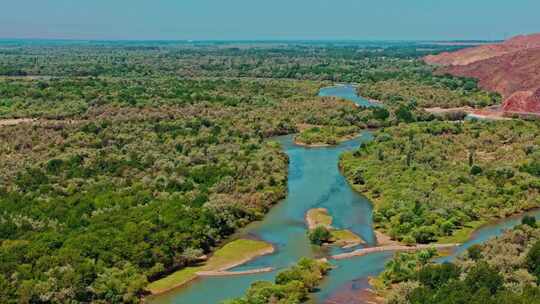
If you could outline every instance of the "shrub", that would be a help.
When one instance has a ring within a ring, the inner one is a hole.
[[[526,260],[528,270],[534,275],[536,276],[538,283],[540,283],[540,241],[537,241],[528,252]]]
[[[319,246],[330,241],[332,237],[331,233],[326,227],[322,226],[319,226],[314,229],[311,231],[307,233],[309,233],[308,237],[309,237],[311,243]]]
[[[537,222],[535,217],[534,216],[526,215],[522,218],[521,222],[523,225],[527,225],[533,228],[536,228],[537,226]]]
[[[475,261],[476,261],[480,260],[483,256],[482,252],[482,248],[481,245],[476,244],[474,245],[473,245],[467,249],[467,254],[469,258]]]
[[[470,170],[470,174],[473,175],[477,175],[481,174],[483,170],[482,169],[480,166],[476,165],[472,165]]]
[[[479,262],[470,270],[465,279],[465,284],[471,291],[476,292],[480,290],[485,289],[493,296],[498,290],[502,289],[503,285],[503,277],[497,270],[490,266],[485,262]]]
[[[418,281],[424,285],[430,288],[437,288],[451,280],[459,279],[460,271],[459,267],[451,263],[444,263],[439,265],[429,265],[421,269],[418,274]]]

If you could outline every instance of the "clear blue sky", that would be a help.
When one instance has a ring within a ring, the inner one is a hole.
[[[215,39],[221,40],[236,39],[355,39],[359,40],[458,39],[499,39],[522,33],[540,32],[540,0],[4,0],[0,10],[0,38],[57,38],[80,39],[161,39],[179,40],[190,39],[198,40]]]

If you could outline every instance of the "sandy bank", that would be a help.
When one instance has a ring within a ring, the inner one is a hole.
[[[337,229],[332,227],[333,217],[329,214],[327,209],[323,208],[315,208],[308,210],[305,216],[305,220],[309,230],[313,230],[318,227],[322,226],[329,230],[332,236],[332,239],[330,243],[324,245],[335,245],[344,248],[351,248],[366,243],[362,238],[351,231],[346,229]]]
[[[348,253],[345,253],[332,256],[329,258],[338,260],[351,258],[359,256],[363,256],[368,254],[380,252],[395,251],[414,251],[431,248],[440,249],[454,248],[459,246],[462,244],[421,244],[419,245],[410,246],[400,245],[392,245],[372,247],[359,249]]]
[[[270,244],[265,242],[245,239],[241,239],[229,243],[219,249],[205,262],[199,266],[186,267],[168,276],[149,284],[145,289],[153,295],[161,294],[179,288],[200,277],[205,276],[223,276],[240,275],[271,271],[273,270],[263,269],[238,272],[226,272],[228,270],[246,263],[256,258],[273,253],[276,249]]]
[[[262,268],[243,271],[205,271],[197,272],[197,275],[203,277],[215,277],[234,276],[245,275],[261,273],[271,272],[275,269],[271,267],[265,267],[267,268]]]

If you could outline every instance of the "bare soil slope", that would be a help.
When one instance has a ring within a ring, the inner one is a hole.
[[[523,35],[514,37],[504,42],[496,44],[484,45],[476,47],[464,49],[452,53],[447,52],[435,55],[426,56],[424,59],[427,63],[447,66],[450,65],[456,66],[465,65],[515,52],[522,50],[540,47],[540,32],[539,34]]]
[[[499,44],[487,45],[465,49],[451,53],[444,53],[437,55],[431,55],[424,58],[425,62],[444,66],[436,72],[442,74],[451,74],[457,76],[477,78],[482,88],[500,93],[505,99],[501,108],[506,113],[511,114],[515,113],[540,115],[540,34],[518,36]]]

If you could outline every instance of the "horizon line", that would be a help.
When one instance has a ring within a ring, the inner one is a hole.
[[[351,38],[298,38],[266,39],[267,38],[239,39],[157,39],[147,38],[135,39],[127,38],[111,39],[107,38],[103,39],[92,38],[88,39],[84,38],[39,38],[41,37],[32,38],[0,37],[0,41],[58,41],[81,42],[186,42],[190,43],[211,42],[491,42],[504,41],[504,39],[373,39]]]

